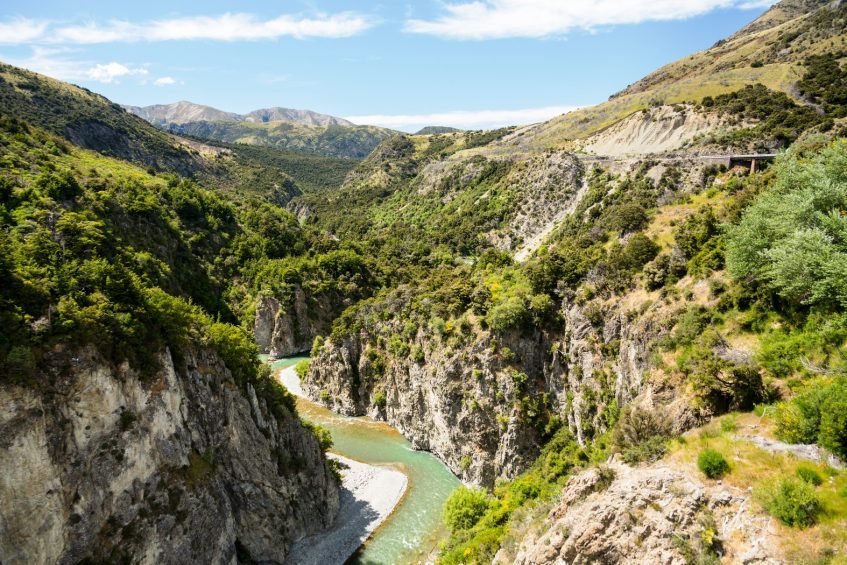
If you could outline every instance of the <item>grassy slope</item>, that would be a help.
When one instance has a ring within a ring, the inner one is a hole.
[[[202,169],[204,164],[201,158],[149,124],[101,96],[82,88],[22,69],[0,63],[0,113],[20,118],[31,124],[61,136],[79,146],[162,170],[172,170],[184,174],[191,174]]]
[[[226,142],[264,145],[288,151],[311,153],[333,157],[360,159],[369,154],[380,142],[397,132],[374,126],[309,126],[284,122],[195,122],[186,124],[172,126],[171,130],[184,134]]]
[[[847,495],[847,472],[835,470],[827,465],[800,459],[791,454],[768,451],[738,436],[759,436],[773,439],[773,422],[767,411],[761,416],[753,413],[731,414],[714,421],[704,427],[690,431],[679,439],[671,442],[669,452],[663,461],[692,476],[699,476],[703,481],[708,481],[697,468],[697,456],[704,449],[715,449],[726,457],[730,465],[730,471],[722,480],[728,485],[744,491],[775,482],[781,477],[796,477],[798,467],[813,468],[823,479],[823,484],[814,488],[824,508],[817,524],[807,529],[790,528],[774,520],[774,526],[781,541],[781,548],[790,563],[828,562],[827,555],[838,555],[831,563],[847,563]]]
[[[803,8],[791,9],[778,5],[736,35],[710,48],[665,66],[599,105],[578,110],[523,130],[526,139],[520,144],[533,149],[565,147],[568,140],[585,138],[654,103],[670,104],[688,101],[698,101],[703,98],[737,90],[748,84],[760,83],[772,89],[794,95],[793,85],[803,72],[797,65],[810,55],[847,48],[847,34],[844,27],[844,6],[833,12],[826,6],[813,13],[797,13]],[[763,65],[755,68],[750,65],[757,60]]]

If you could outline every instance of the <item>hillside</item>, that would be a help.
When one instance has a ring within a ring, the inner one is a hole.
[[[395,134],[392,130],[371,126],[345,126],[339,125],[309,126],[283,121],[274,122],[195,122],[168,125],[168,130],[178,134],[233,143],[268,146],[281,150],[321,155],[331,157],[357,159],[364,158],[382,141]]]
[[[441,546],[441,563],[627,562],[645,558],[669,562],[824,561],[847,550],[842,463],[847,437],[839,409],[844,399],[844,330],[840,207],[844,194],[845,116],[843,44],[845,9],[840,4],[780,4],[724,43],[659,70],[604,104],[533,126],[492,131],[397,136],[384,142],[350,173],[340,190],[295,198],[288,207],[308,224],[359,243],[387,269],[390,285],[346,311],[315,344],[302,387],[311,398],[344,415],[369,415],[396,425],[413,443],[440,457],[467,485],[446,504],[445,519],[452,535]],[[731,166],[729,154],[782,152],[773,164]]]
[[[287,109],[270,109],[247,118],[188,104],[161,110],[167,133],[84,89],[4,65],[0,79],[0,436],[0,562],[144,562],[285,563],[295,542],[327,530],[348,493],[339,487],[340,467],[324,454],[333,444],[330,432],[300,419],[308,413],[260,360],[309,354],[288,374],[321,413],[371,417],[396,429],[412,447],[432,453],[462,482],[443,507],[443,531],[427,531],[428,550],[439,563],[840,563],[847,554],[847,286],[847,7],[840,2],[784,0],[728,39],[656,71],[602,103],[535,125],[484,131],[429,130],[412,136],[365,126],[280,122]],[[384,458],[376,433],[365,446]]]
[[[738,90],[746,85],[761,84],[774,91],[786,93],[796,101],[803,102],[795,87],[801,73],[799,67],[811,56],[827,52],[839,53],[847,48],[847,32],[845,28],[845,7],[842,3],[823,0],[779,2],[757,20],[727,39],[706,50],[666,65],[618,93],[600,105],[574,111],[545,123],[523,128],[512,138],[504,139],[504,143],[519,141],[520,145],[533,149],[553,148],[567,146],[568,141],[587,138],[631,114],[652,106],[701,101],[706,96],[713,97]]]
[[[338,125],[343,126],[355,125],[344,119],[307,110],[302,110],[278,107],[259,109],[243,114],[222,111],[212,107],[193,103],[188,101],[180,101],[172,104],[160,104],[142,107],[136,106],[124,106],[125,109],[158,127],[166,127],[173,124],[183,124],[202,121],[263,122],[281,121],[303,125],[316,126]]]
[[[298,195],[340,186],[345,175],[355,164],[353,160],[281,151],[277,149],[225,144],[211,145],[201,140],[186,139],[161,131],[102,97],[84,89],[15,67],[2,65],[0,69],[0,112],[53,133],[78,146],[96,151],[101,154],[132,162],[154,171],[172,172],[202,180],[208,186],[225,192],[237,200],[249,196],[283,205]]]
[[[0,550],[3,562],[127,561],[140,554],[167,561],[229,562],[236,555],[282,563],[295,540],[329,527],[339,506],[338,470],[323,456],[330,443],[328,434],[301,423],[292,398],[257,359],[258,349],[248,331],[258,301],[269,296],[286,306],[297,295],[330,302],[327,316],[367,294],[374,285],[367,261],[350,248],[299,224],[294,217],[270,202],[272,194],[243,188],[257,179],[236,177],[250,171],[280,183],[285,178],[274,170],[320,168],[325,159],[267,153],[247,156],[232,150],[174,139],[88,91],[10,67],[4,67],[0,149],[0,316],[4,329],[0,340],[0,417],[3,423]],[[342,175],[342,171],[309,174],[318,191]],[[92,124],[115,135],[86,138],[79,123]],[[118,146],[101,144],[119,136]],[[188,164],[194,179],[182,176]]]
[[[297,110],[278,107],[256,110],[243,115],[221,111],[214,108],[183,101],[178,103],[143,107],[126,106],[127,110],[143,118],[157,127],[177,134],[220,142],[266,146],[289,152],[307,153],[337,158],[358,159],[364,158],[383,140],[395,134],[393,130],[371,126],[360,126],[343,119],[306,110]]]
[[[90,91],[25,70],[0,63],[0,109],[4,115],[19,117],[34,125],[61,136],[79,146],[162,170],[174,170],[187,175],[204,168],[202,159],[144,121],[124,111],[121,107]]]

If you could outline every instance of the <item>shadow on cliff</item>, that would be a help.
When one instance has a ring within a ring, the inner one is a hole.
[[[371,523],[378,519],[380,515],[367,500],[357,500],[349,489],[342,487],[340,494],[340,506],[338,514],[332,525],[326,530],[301,539],[294,544],[285,565],[327,565],[338,563],[358,564],[375,563],[371,561],[363,561],[360,556],[362,551],[361,541],[369,537]]]

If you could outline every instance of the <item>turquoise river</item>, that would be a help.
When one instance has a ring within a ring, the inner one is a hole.
[[[459,481],[442,463],[429,453],[413,450],[407,440],[391,426],[366,417],[355,418],[340,416],[308,400],[298,398],[298,411],[303,419],[323,426],[331,431],[334,442],[332,452],[369,464],[395,467],[407,475],[409,482],[405,496],[388,520],[375,532],[350,562],[372,564],[396,564],[424,562],[436,547],[439,539],[444,534],[441,518],[442,508],[447,497],[459,485]],[[293,365],[306,357],[292,357],[276,361],[270,366],[276,372]]]

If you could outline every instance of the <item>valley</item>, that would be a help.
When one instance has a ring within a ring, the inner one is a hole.
[[[78,86],[5,63],[0,64],[0,516],[0,563],[674,563],[844,563],[847,552],[847,7],[841,1],[784,0],[712,47],[660,68],[602,102],[539,123],[485,130],[430,126],[411,134],[308,111],[277,107],[240,114],[188,102],[126,107]]]

